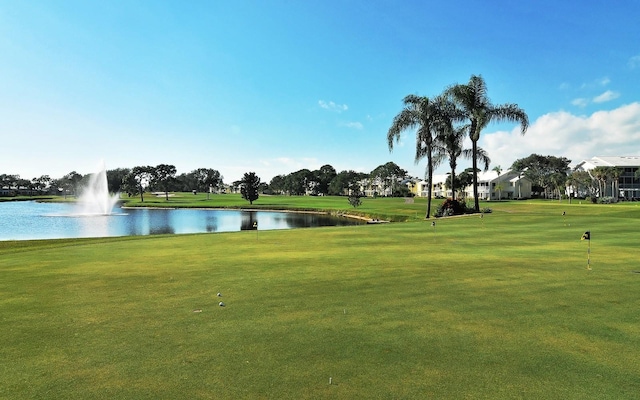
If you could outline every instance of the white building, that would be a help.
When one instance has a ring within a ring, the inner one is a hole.
[[[498,175],[497,171],[482,172],[478,174],[478,198],[482,200],[491,200],[510,199],[527,198],[531,197],[532,189],[532,184],[530,180],[518,173],[508,170]],[[465,188],[465,195],[469,198],[473,198],[473,186],[471,185]]]
[[[640,167],[640,156],[598,156],[591,159],[582,161],[575,166],[575,171],[587,171],[594,180],[595,178],[590,171],[597,167],[611,167],[620,169],[621,173],[618,179],[618,193],[620,198],[628,200],[640,198],[640,179],[635,176]],[[605,192],[603,196],[613,196],[613,188],[609,185],[605,185]]]
[[[531,197],[532,189],[532,184],[530,180],[509,170],[499,175],[494,171],[484,172],[478,173],[478,193],[479,199],[489,200],[527,198]],[[448,198],[452,197],[452,192],[450,188],[445,188],[445,181],[449,175],[434,175],[433,180],[432,197],[439,198]],[[428,193],[428,183],[425,179],[416,184],[416,188],[415,195],[421,197],[427,197]],[[457,189],[456,198],[463,197],[473,199],[473,186],[470,185],[462,189]]]
[[[451,189],[445,189],[444,184],[448,175],[433,175],[432,197],[436,198],[441,197],[451,197]],[[428,197],[428,180],[421,180],[415,184],[414,194],[419,197]]]

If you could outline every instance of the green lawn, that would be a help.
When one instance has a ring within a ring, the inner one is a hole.
[[[364,199],[362,208],[370,207],[371,214],[398,216],[411,222],[363,226],[169,236],[18,242],[0,242],[0,398],[111,399],[425,399],[429,398],[508,399],[636,399],[640,390],[640,272],[638,249],[640,206],[635,204],[599,205],[534,201],[490,203],[492,214],[438,219],[435,227],[423,219],[424,203],[405,204],[402,199]],[[340,209],[334,198],[313,198],[307,208]],[[585,230],[591,230],[591,272],[586,269],[589,242],[579,240]],[[287,201],[304,206],[304,198],[272,198],[272,207]]]
[[[122,197],[128,207],[160,207],[203,208],[248,208],[268,210],[310,210],[346,213],[393,221],[414,221],[423,220],[426,212],[426,198],[417,198],[411,203],[407,203],[404,198],[362,198],[362,206],[355,208],[351,207],[346,196],[278,196],[260,195],[259,199],[251,205],[238,194],[210,195],[208,200],[206,194],[172,193],[167,202],[165,195],[157,196],[149,194],[144,195],[144,202],[141,202],[139,197]],[[435,204],[439,204],[443,200],[433,200],[432,214],[435,208]]]

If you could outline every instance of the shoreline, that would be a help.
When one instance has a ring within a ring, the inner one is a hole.
[[[216,207],[168,207],[162,206],[158,207],[152,206],[121,206],[122,209],[158,209],[173,210],[180,209],[203,210],[228,211],[244,211],[257,212],[261,211],[268,212],[291,213],[327,215],[332,216],[348,218],[360,220],[369,223],[377,222],[374,223],[389,223],[389,221],[374,220],[373,218],[340,212],[320,211],[307,210],[275,209],[251,208],[238,208]]]

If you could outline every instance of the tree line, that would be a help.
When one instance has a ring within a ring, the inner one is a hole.
[[[369,173],[365,173],[348,170],[337,172],[333,166],[327,164],[316,170],[302,169],[292,173],[273,177],[269,183],[264,182],[253,172],[245,173],[242,179],[232,182],[228,187],[231,191],[243,193],[250,202],[258,198],[254,193],[293,195],[339,195],[360,194],[362,181],[378,182],[382,191],[387,190],[395,196],[409,196],[409,189],[398,181],[409,177],[408,172],[391,161],[377,167]],[[119,168],[106,171],[108,188],[111,193],[125,193],[131,196],[139,196],[143,202],[145,192],[163,192],[168,200],[168,192],[192,192],[220,193],[227,188],[219,171],[209,168],[199,168],[187,173],[177,175],[176,166],[168,164],[162,164],[155,166],[138,166],[131,168]],[[78,195],[82,187],[86,186],[92,174],[83,175],[73,171],[56,180],[47,175],[29,180],[21,178],[17,175],[0,174],[0,187],[24,188],[42,194]]]
[[[161,164],[156,166],[137,166],[133,168],[119,168],[106,171],[108,190],[112,193],[126,193],[130,196],[140,195],[142,200],[145,192],[150,191],[164,192],[168,196],[168,192],[179,191],[204,191],[208,192],[220,189],[223,185],[223,176],[216,169],[202,168],[178,175],[175,166],[168,164]],[[73,171],[55,180],[48,175],[43,175],[31,180],[23,179],[18,175],[0,174],[0,187],[23,188],[42,194],[67,195],[77,196],[82,188],[86,186],[92,174],[83,175]]]

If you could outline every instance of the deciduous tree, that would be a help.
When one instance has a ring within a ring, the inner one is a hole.
[[[243,198],[251,203],[259,198],[260,178],[253,172],[249,172],[244,174],[243,178],[240,183],[240,187],[241,193]]]

